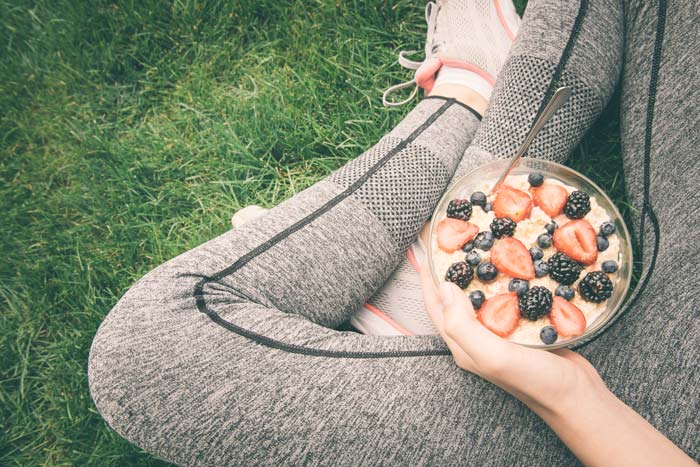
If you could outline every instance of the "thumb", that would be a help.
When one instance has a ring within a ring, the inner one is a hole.
[[[471,302],[463,291],[457,286],[450,282],[445,282],[440,285],[440,295],[443,306],[443,314],[445,331],[449,337],[459,342],[463,339],[463,335],[467,332],[470,327],[474,325],[476,320]]]

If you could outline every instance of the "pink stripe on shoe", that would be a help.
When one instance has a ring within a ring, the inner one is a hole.
[[[500,0],[494,0],[495,7],[500,21],[507,35],[511,41],[514,41],[515,35],[511,30],[508,25],[500,5]]]
[[[402,334],[408,336],[413,336],[414,334],[404,328],[383,312],[374,306],[366,302],[363,306],[368,310],[386,322],[395,329]]]
[[[470,63],[456,60],[446,60],[439,56],[441,63],[450,67],[464,69],[475,73],[484,79],[490,84],[494,86],[496,81],[495,78],[486,71],[475,65]]]
[[[410,263],[413,267],[416,272],[420,273],[420,267],[411,245],[411,247],[408,248],[407,253],[407,258]]]

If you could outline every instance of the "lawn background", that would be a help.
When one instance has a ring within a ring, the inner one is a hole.
[[[396,123],[410,108],[388,109],[381,107],[381,90],[411,76],[395,63],[398,49],[422,49],[425,31],[422,2],[339,1],[335,2],[229,1],[0,1],[0,185],[2,256],[0,271],[0,466],[94,466],[165,465],[122,440],[105,425],[90,400],[85,367],[91,340],[101,320],[133,281],[160,263],[227,230],[232,212],[251,203],[272,206],[305,188],[366,149]],[[571,164],[607,189],[620,206],[624,206],[617,128],[617,99],[574,155]]]

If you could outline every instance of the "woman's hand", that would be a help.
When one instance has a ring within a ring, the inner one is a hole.
[[[568,404],[575,404],[579,393],[595,391],[603,394],[607,393],[607,388],[592,365],[584,358],[575,352],[565,349],[550,352],[524,347],[510,342],[495,335],[479,322],[467,295],[454,284],[445,282],[438,291],[430,275],[428,264],[421,268],[421,278],[425,305],[430,317],[451,351],[457,365],[463,369],[478,375],[509,392],[534,410],[566,410]]]

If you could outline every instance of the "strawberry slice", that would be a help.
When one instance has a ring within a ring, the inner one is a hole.
[[[551,218],[558,216],[562,211],[568,199],[568,193],[566,189],[560,185],[550,184],[545,184],[538,187],[534,187],[530,188],[530,192],[532,193],[534,205],[539,207]]]
[[[512,237],[506,237],[497,240],[491,251],[491,260],[498,270],[512,277],[520,279],[529,280],[533,279],[535,276],[532,258],[526,246],[519,240]]]
[[[439,222],[436,233],[438,246],[447,253],[451,253],[462,247],[465,243],[474,238],[479,231],[478,226],[462,220],[451,218],[446,218]]]
[[[494,212],[497,217],[509,217],[516,223],[526,219],[529,217],[532,205],[532,201],[530,197],[527,193],[508,186],[500,187],[493,203]]]
[[[553,240],[555,247],[560,251],[565,253],[573,259],[587,265],[593,264],[596,261],[598,254],[596,239],[596,232],[589,222],[585,220],[572,220],[561,227],[554,231]]]
[[[559,296],[554,296],[553,301],[552,308],[550,312],[550,320],[554,326],[559,336],[566,337],[570,337],[579,335],[583,333],[586,327],[586,319],[580,309],[565,299]]]
[[[520,317],[517,294],[513,292],[494,296],[486,300],[477,313],[477,317],[483,325],[498,336],[506,337],[514,332],[518,325]]]

